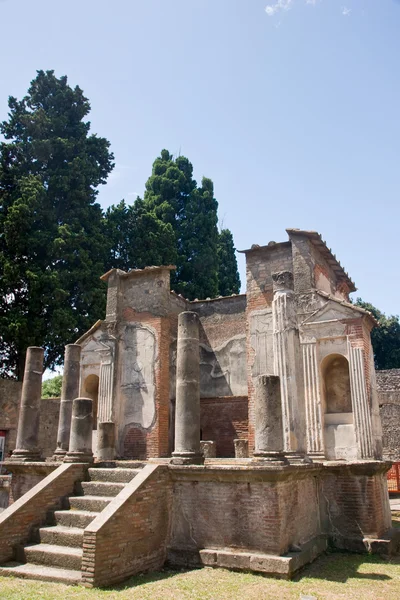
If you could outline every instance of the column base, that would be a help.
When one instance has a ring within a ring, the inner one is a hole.
[[[94,461],[93,453],[77,452],[68,452],[63,460],[63,462],[68,463],[93,463]]]
[[[7,460],[11,461],[26,462],[41,462],[43,459],[40,450],[36,449],[32,450],[19,449],[15,449],[12,454]]]
[[[312,461],[314,463],[321,463],[326,461],[327,459],[323,451],[317,451],[315,452],[308,452],[308,456]]]
[[[204,456],[199,453],[193,452],[173,452],[172,457],[171,464],[176,465],[202,464],[204,463]]]
[[[303,452],[297,452],[293,451],[295,452],[284,452],[284,455],[290,464],[298,465],[305,464],[312,464],[313,462],[310,456],[309,456]]]
[[[62,462],[64,459],[68,451],[60,448],[57,448],[54,453],[52,457],[52,460],[58,462]]]
[[[263,465],[277,465],[279,466],[288,465],[289,463],[286,457],[283,453],[279,452],[256,451],[258,452],[254,452],[252,459],[252,463]]]

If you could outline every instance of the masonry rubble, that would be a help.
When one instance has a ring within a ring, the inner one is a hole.
[[[131,483],[88,530],[84,547],[85,582],[91,585],[105,578],[109,584],[146,568],[159,568],[167,561],[173,565],[186,566],[203,564],[247,569],[289,576],[326,549],[328,543],[341,549],[391,552],[397,543],[392,531],[385,474],[389,466],[382,458],[382,434],[370,332],[376,322],[371,314],[348,301],[355,285],[317,232],[287,229],[289,240],[246,249],[247,294],[215,299],[189,301],[170,291],[170,265],[123,272],[114,268],[101,278],[108,283],[106,315],[75,343],[80,349],[79,391],[76,387],[76,360],[71,359],[67,380],[75,384],[64,390],[56,455],[66,451],[63,460],[90,463],[94,454],[99,464],[120,464],[118,460],[150,461],[135,485]],[[150,515],[156,510],[166,524],[152,551],[146,545],[142,557],[125,563],[121,550],[121,571],[115,566],[97,579],[96,570],[107,564],[104,534],[114,531],[112,546],[135,554],[136,527],[150,544],[153,537]],[[23,393],[24,403],[37,384],[29,370]],[[126,517],[130,519],[130,530],[119,525]],[[27,432],[22,410],[21,432]],[[73,399],[71,422],[68,415],[72,393]],[[64,437],[70,427],[68,447]]]

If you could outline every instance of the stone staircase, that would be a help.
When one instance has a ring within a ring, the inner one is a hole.
[[[37,543],[27,544],[20,553],[21,562],[10,562],[0,567],[0,576],[11,576],[72,584],[81,584],[81,571],[83,536],[84,530],[109,504],[139,472],[139,468],[101,468],[96,467],[88,469],[90,480],[77,485],[77,491],[81,494],[64,499],[66,508],[53,511],[48,515],[48,523],[38,529],[34,536]]]

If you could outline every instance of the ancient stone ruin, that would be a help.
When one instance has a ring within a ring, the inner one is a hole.
[[[113,268],[101,278],[108,284],[106,316],[66,350],[57,442],[52,459],[42,462],[38,439],[40,348],[29,349],[23,388],[16,449],[6,465],[14,475],[14,503],[0,515],[0,573],[100,586],[115,583],[139,572],[164,566],[211,566],[250,570],[289,577],[329,547],[360,552],[394,553],[400,541],[392,529],[385,475],[390,465],[382,459],[382,435],[370,332],[375,323],[371,314],[348,301],[355,285],[317,232],[288,229],[289,241],[246,249],[247,294],[214,299],[189,301],[169,290],[172,266],[149,267],[127,273]],[[36,484],[18,498],[21,478]]]

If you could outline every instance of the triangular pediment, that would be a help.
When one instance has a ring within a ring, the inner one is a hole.
[[[87,342],[87,343],[83,344],[83,348],[85,352],[90,352],[102,350],[104,349],[104,344],[100,342],[100,340],[99,339],[95,337],[91,337]]]
[[[302,324],[311,324],[338,321],[345,319],[350,319],[359,318],[362,316],[359,311],[346,303],[346,305],[330,300],[326,304],[311,315]]]

